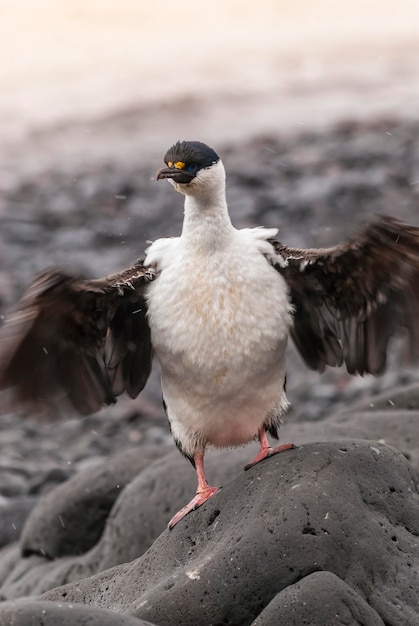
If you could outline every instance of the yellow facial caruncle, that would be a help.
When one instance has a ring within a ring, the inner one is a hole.
[[[168,167],[173,167],[177,169],[184,169],[185,167],[185,163],[180,161],[174,163],[171,161],[170,161],[167,163]]]

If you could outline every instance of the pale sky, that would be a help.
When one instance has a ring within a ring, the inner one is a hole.
[[[22,133],[26,126],[43,127],[84,115],[88,117],[137,104],[165,101],[184,95],[219,93],[226,97],[240,93],[268,93],[296,81],[315,82],[329,76],[334,80],[345,80],[369,66],[372,77],[379,71],[392,51],[406,48],[407,63],[419,65],[419,2],[415,0],[380,1],[372,0],[261,0],[257,2],[226,0],[192,3],[156,0],[0,0],[0,131],[10,135]]]

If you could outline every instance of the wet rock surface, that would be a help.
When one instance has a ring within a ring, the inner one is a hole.
[[[108,515],[105,525],[99,513],[89,519],[85,503],[85,485],[90,485],[92,503],[98,500],[97,491],[101,497],[107,486],[109,494],[115,493],[116,479],[111,470],[113,464],[112,459],[101,466],[86,470],[42,499],[28,520],[19,543],[19,557],[4,578],[0,592],[5,599],[17,598],[22,596],[39,594],[54,587],[89,576],[118,564],[130,561],[142,555],[166,528],[169,520],[192,496],[196,488],[195,473],[175,449],[165,455],[163,449],[154,453],[154,461],[137,470],[137,475],[123,490],[123,485],[118,483],[120,493]],[[215,485],[225,485],[242,472],[245,464],[255,455],[257,447],[250,446],[230,451],[218,451],[208,454],[206,465],[208,474]],[[132,472],[132,455],[119,455],[118,462],[120,473]],[[95,490],[94,481],[101,472],[101,490]],[[96,534],[99,538],[93,546],[88,544]],[[86,518],[91,524],[84,530],[83,525]],[[57,500],[57,510],[53,508],[53,500]]]
[[[275,626],[278,622],[278,616],[284,624],[312,626],[334,626],[338,624],[378,626],[384,626],[384,622],[376,611],[358,594],[348,585],[335,575],[329,572],[316,572],[305,577],[300,581],[286,588],[273,599],[252,624],[252,626]]]
[[[109,608],[160,624],[251,624],[278,594],[316,571],[330,572],[346,584],[368,604],[385,623],[396,625],[414,624],[419,613],[418,580],[418,564],[419,500],[411,467],[401,453],[384,445],[353,441],[336,443],[312,444],[271,458],[237,477],[212,499],[170,531],[163,532],[141,559],[115,567],[93,577],[48,591],[42,598],[60,602],[77,602],[100,608]]]
[[[40,554],[48,559],[55,559],[60,556],[83,554],[98,542],[115,501],[127,485],[131,483],[136,476],[155,459],[164,454],[165,448],[161,447],[146,447],[140,452],[135,449],[121,453],[96,466],[89,471],[81,472],[63,484],[61,488],[51,491],[33,511],[21,535],[20,542],[23,555]]]
[[[59,604],[46,601],[31,601],[18,603],[8,602],[1,605],[0,617],[4,626],[46,626],[99,626],[151,626],[149,622],[129,616],[124,616],[110,611],[97,609],[80,605]]]

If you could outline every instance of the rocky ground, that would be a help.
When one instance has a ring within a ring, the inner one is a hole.
[[[0,418],[0,577],[2,598],[9,601],[0,608],[3,623],[26,624],[29,615],[40,617],[33,624],[76,623],[153,624],[274,624],[279,615],[286,624],[417,624],[419,617],[417,586],[418,557],[417,540],[419,512],[415,482],[419,459],[417,370],[402,368],[394,355],[384,377],[354,379],[341,370],[319,375],[308,371],[291,347],[288,362],[288,394],[292,405],[283,436],[298,443],[362,439],[371,443],[312,444],[270,460],[245,474],[240,469],[252,454],[249,448],[209,455],[211,478],[226,485],[220,494],[173,531],[161,533],[171,515],[194,491],[194,473],[174,450],[161,406],[157,368],[143,394],[135,401],[124,400],[94,416],[51,423],[34,423],[28,416],[10,412]],[[296,246],[321,246],[338,242],[355,228],[356,223],[376,213],[390,214],[418,225],[419,189],[419,122],[384,118],[374,121],[342,122],[326,129],[285,136],[269,134],[215,147],[222,155],[228,174],[228,200],[236,226],[279,226],[282,241]],[[0,306],[3,317],[36,272],[54,263],[94,277],[117,270],[141,255],[148,239],[178,233],[182,217],[181,200],[168,185],[156,183],[153,176],[161,162],[144,163],[144,154],[127,162],[109,154],[100,161],[47,169],[40,175],[14,175],[0,201]],[[16,600],[22,596],[40,594],[65,583],[71,584],[25,604]],[[118,619],[100,611],[118,611]],[[74,603],[92,606],[68,609]],[[76,583],[94,573],[96,578]]]

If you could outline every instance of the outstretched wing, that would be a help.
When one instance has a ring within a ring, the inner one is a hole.
[[[316,249],[300,250],[287,247],[277,242],[273,242],[277,253],[272,262],[288,283],[295,310],[292,338],[304,359],[311,368],[323,371],[326,365],[340,366],[344,361],[350,374],[381,373],[385,367],[389,339],[401,326],[407,330],[411,358],[419,357],[419,228],[408,225],[390,217],[378,217],[370,224],[363,227],[347,243],[328,249]]]
[[[0,332],[0,389],[12,388],[13,400],[16,404],[27,404],[33,411],[50,413],[67,405],[84,415],[99,410],[103,405],[115,402],[115,396],[125,391],[133,398],[142,390],[150,374],[152,350],[144,294],[145,286],[154,276],[153,270],[144,267],[140,261],[125,271],[97,280],[82,280],[58,271],[47,271],[39,275],[29,287]]]

